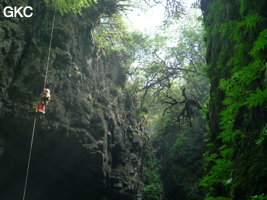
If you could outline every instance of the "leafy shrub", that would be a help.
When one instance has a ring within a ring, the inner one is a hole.
[[[152,183],[148,185],[143,189],[143,196],[144,200],[158,200],[159,198],[159,192],[162,192],[162,186],[160,184],[156,183]]]
[[[76,12],[80,12],[83,7],[89,7],[92,3],[96,3],[98,1],[96,0],[57,0],[52,2],[56,4],[56,8],[63,14],[72,11]],[[52,1],[46,0],[45,1],[46,3],[50,3]]]
[[[267,200],[267,195],[265,195],[264,193],[260,195],[250,196],[250,200]]]

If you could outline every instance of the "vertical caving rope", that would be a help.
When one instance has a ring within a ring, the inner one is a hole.
[[[26,191],[27,187],[28,176],[29,172],[30,164],[32,149],[34,136],[35,130],[36,121],[36,117],[35,117],[33,125],[33,129],[32,134],[30,148],[28,160],[26,176],[25,181],[23,196],[23,200],[25,200]],[[55,4],[54,13],[53,17],[52,28],[50,38],[50,42],[49,46],[48,57],[47,61],[45,77],[44,84],[44,89],[45,89],[47,81],[48,69],[49,64],[50,60],[51,49],[53,34],[55,18],[56,8],[56,2]]]
[[[54,25],[55,19],[56,3],[55,4],[54,13],[53,18],[52,27],[50,39],[49,49],[47,63],[46,67],[46,71],[44,83],[44,89],[46,88],[47,76],[48,72],[48,68],[50,60],[51,48],[53,35]]]
[[[23,196],[23,200],[25,199],[26,190],[28,177],[30,162],[31,155],[33,142],[34,134],[35,130],[36,118],[35,116],[33,127],[33,129],[31,141],[30,149],[28,162],[26,176],[24,190]]]

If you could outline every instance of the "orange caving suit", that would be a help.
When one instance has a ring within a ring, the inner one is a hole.
[[[51,98],[50,91],[49,89],[44,89],[42,93],[40,95],[40,100],[35,103],[34,103],[33,107],[33,111],[38,112],[38,111],[41,112],[45,113],[45,106],[47,105]]]

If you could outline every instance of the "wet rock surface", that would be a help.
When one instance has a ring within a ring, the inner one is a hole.
[[[58,200],[121,199],[125,200],[136,199],[140,194],[142,189],[139,183],[141,168],[141,154],[144,143],[142,137],[135,136],[133,130],[137,129],[138,124],[134,114],[134,103],[125,103],[126,99],[123,89],[125,80],[125,70],[115,55],[102,56],[92,40],[92,29],[99,14],[95,8],[83,11],[83,15],[77,14],[56,15],[53,41],[51,51],[51,61],[48,69],[47,86],[51,91],[51,101],[47,106],[45,115],[31,113],[32,103],[36,101],[44,85],[45,74],[53,14],[53,10],[46,7],[42,1],[28,1],[34,10],[34,16],[30,18],[6,18],[1,15],[0,32],[0,154],[0,200],[14,200],[22,198],[34,118],[37,119],[26,195],[28,200]],[[8,5],[16,5],[11,1],[4,1],[0,4],[2,8]],[[126,100],[131,102],[131,96]],[[120,92],[118,88],[123,88]]]

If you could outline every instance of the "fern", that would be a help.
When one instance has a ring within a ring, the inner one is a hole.
[[[207,19],[210,23],[217,22],[226,22],[219,24],[219,29],[213,28],[216,26],[210,26],[214,29],[207,29],[210,37],[216,34],[220,33],[221,38],[228,40],[233,44],[233,50],[230,55],[226,50],[220,56],[214,67],[210,67],[210,70],[223,74],[222,70],[231,68],[229,77],[226,71],[225,76],[230,78],[221,79],[219,83],[218,89],[224,91],[225,95],[223,102],[224,108],[221,112],[219,125],[221,130],[217,137],[222,143],[220,150],[214,148],[219,146],[209,141],[207,145],[210,150],[204,153],[205,165],[209,167],[209,174],[200,180],[199,184],[208,188],[212,195],[215,186],[226,186],[227,180],[232,180],[231,175],[231,160],[235,150],[235,144],[238,144],[241,139],[246,136],[245,130],[240,124],[236,126],[236,119],[241,107],[245,105],[248,109],[247,113],[248,117],[253,108],[257,106],[262,106],[266,104],[267,96],[267,88],[258,89],[254,92],[254,84],[256,79],[262,78],[263,72],[266,68],[267,28],[258,34],[256,30],[260,28],[261,16],[256,12],[246,12],[248,5],[251,1],[247,0],[239,0],[241,19],[239,20],[222,19],[222,16],[219,17],[218,6],[223,0],[211,4],[212,15],[208,15]],[[267,126],[259,133],[259,139],[255,141],[258,146],[262,144],[267,135]],[[204,200],[222,200],[231,198],[219,197],[208,197]],[[258,195],[251,199],[261,199]],[[225,65],[226,56],[230,57]],[[210,98],[216,98],[213,94]],[[256,40],[252,38],[256,36]],[[244,35],[249,36],[244,38]],[[215,64],[213,62],[211,66]]]
[[[253,14],[255,15],[249,15],[244,17],[245,19],[243,22],[245,27],[248,29],[256,28],[257,22],[258,24],[261,18],[262,17],[258,15],[258,13]]]
[[[229,84],[228,80],[224,79],[221,79],[219,83],[219,87],[218,88],[222,90],[227,91],[229,88]]]
[[[246,101],[245,101],[243,105],[249,104],[249,109],[253,107],[255,107],[259,105],[261,106],[266,99],[267,101],[267,89],[266,87],[263,91],[259,89],[256,90],[256,93],[253,93],[249,94],[249,96]]]
[[[243,14],[247,7],[246,2],[246,0],[239,0],[240,2],[240,10],[239,11],[241,15]]]
[[[265,48],[267,44],[267,29],[266,29],[262,31],[259,35],[258,39],[254,42],[253,47],[249,54],[251,54],[249,55],[255,58],[257,58],[257,57],[261,50]]]
[[[216,162],[215,163],[214,167],[213,165],[212,167],[209,173],[209,174],[204,177],[199,181],[199,185],[201,185],[205,187],[209,187],[210,190],[213,190],[212,186],[216,183],[225,183],[229,178],[230,171],[231,161],[223,158],[218,158],[212,161]]]
[[[220,153],[222,157],[223,155],[223,157],[228,159],[229,157],[230,159],[233,154],[234,152],[234,147],[233,146],[229,147],[227,145],[223,145],[220,149]]]

